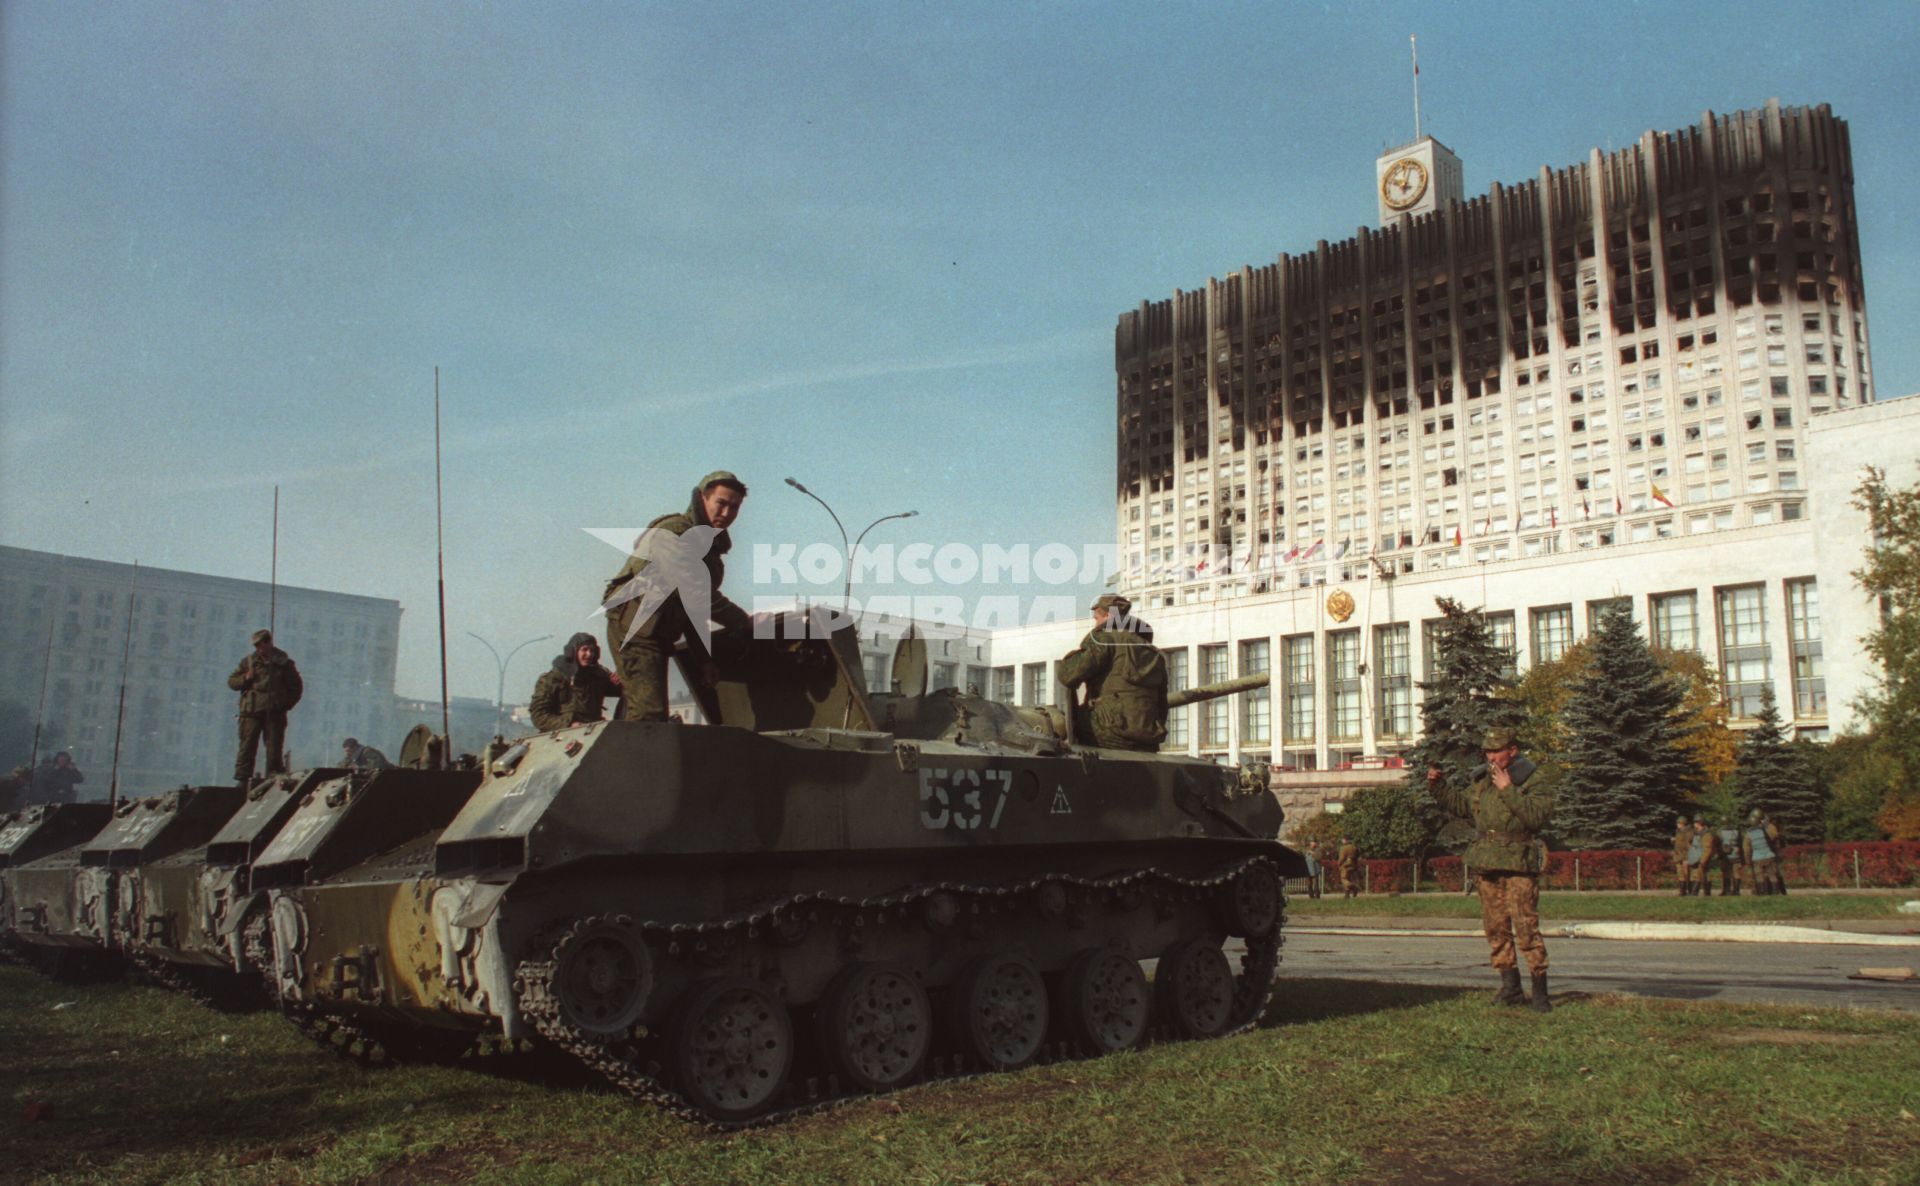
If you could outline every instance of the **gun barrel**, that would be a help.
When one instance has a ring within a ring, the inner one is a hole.
[[[1169,709],[1270,686],[1271,673],[1260,673],[1240,677],[1214,684],[1199,686],[1171,693],[1168,698]]]

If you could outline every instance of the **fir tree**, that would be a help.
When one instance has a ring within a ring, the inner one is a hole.
[[[1556,802],[1556,831],[1580,846],[1598,848],[1658,847],[1671,836],[1674,818],[1697,789],[1698,772],[1677,746],[1683,732],[1679,719],[1686,690],[1660,667],[1630,615],[1621,609],[1605,612],[1591,641],[1591,667],[1575,683],[1564,715],[1567,734],[1565,765]]]
[[[1422,860],[1433,837],[1430,801],[1424,790],[1417,792],[1402,782],[1363,789],[1350,798],[1340,819],[1343,831],[1354,843],[1363,856],[1380,859],[1410,857]]]
[[[1507,698],[1512,686],[1506,675],[1512,655],[1496,643],[1484,614],[1445,597],[1436,600],[1442,615],[1433,632],[1433,678],[1418,685],[1423,691],[1421,740],[1407,753],[1407,786],[1432,836],[1452,818],[1437,807],[1426,785],[1428,767],[1439,767],[1447,784],[1463,790],[1485,772],[1483,738],[1491,727],[1519,727],[1521,710]]]
[[[1786,741],[1771,685],[1765,685],[1756,726],[1744,737],[1739,750],[1738,784],[1743,812],[1758,808],[1772,817],[1788,843],[1810,843],[1824,838],[1827,797],[1804,758]]]

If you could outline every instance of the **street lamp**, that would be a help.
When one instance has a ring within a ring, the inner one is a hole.
[[[917,516],[917,511],[912,510],[882,516],[866,526],[855,538],[850,547],[847,542],[847,533],[837,515],[823,499],[792,477],[788,477],[783,480],[788,485],[818,502],[833,520],[842,537],[846,566],[845,582],[843,589],[843,614],[849,611],[853,558],[860,544],[873,528],[886,521]]]
[[[496,736],[504,736],[504,687],[506,670],[512,659],[521,648],[550,639],[551,635],[530,639],[514,647],[503,660],[492,644],[476,633],[469,631],[468,636],[473,637],[489,650],[490,654],[495,658],[498,670],[498,682],[496,700]]]

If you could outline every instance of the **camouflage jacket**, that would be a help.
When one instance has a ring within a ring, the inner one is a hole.
[[[1164,657],[1153,644],[1149,627],[1140,629],[1115,631],[1097,628],[1088,632],[1079,647],[1059,661],[1058,676],[1061,683],[1069,688],[1088,687],[1092,722],[1096,734],[1121,737],[1137,742],[1158,745],[1165,737],[1167,712],[1167,672]]]
[[[633,617],[640,607],[640,600],[632,599],[607,607],[609,648],[616,650],[630,637],[645,637],[667,646],[690,633],[688,616],[676,592],[634,629]],[[703,561],[710,577],[710,618],[724,629],[742,629],[750,623],[748,614],[720,593],[725,573],[724,557],[731,547],[730,534],[723,529],[714,536]],[[680,537],[697,525],[709,525],[697,488],[686,512],[662,516],[649,523],[647,531],[659,529]],[[623,592],[629,581],[646,569],[651,560],[631,553],[620,571],[607,583],[602,604],[610,603]]]
[[[1483,775],[1462,792],[1441,782],[1430,785],[1437,800],[1448,811],[1471,820],[1477,829],[1476,838],[1464,854],[1465,864],[1475,872],[1540,872],[1542,865],[1542,848],[1537,839],[1551,818],[1553,803],[1551,792],[1528,787],[1537,767],[1522,755],[1508,767],[1513,786],[1503,789],[1493,785],[1490,773]]]
[[[583,670],[575,661],[562,656],[554,661],[550,669],[539,677],[529,704],[530,713],[535,727],[545,733],[579,724],[599,721],[605,719],[604,698],[621,695],[606,668],[596,664]]]
[[[295,664],[286,653],[274,647],[264,661],[253,651],[242,659],[228,680],[229,687],[240,692],[238,711],[241,716],[290,711],[300,700],[304,691],[304,684]]]
[[[1687,855],[1692,839],[1692,833],[1691,829],[1675,832],[1672,841],[1673,864],[1677,870],[1688,863]]]

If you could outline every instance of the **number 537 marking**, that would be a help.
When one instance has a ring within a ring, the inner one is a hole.
[[[982,827],[997,828],[1011,789],[1012,771],[1002,769],[948,769],[923,767],[918,770],[922,825],[929,830],[940,830],[950,827],[965,831]],[[990,812],[983,801],[986,794],[994,795]]]

